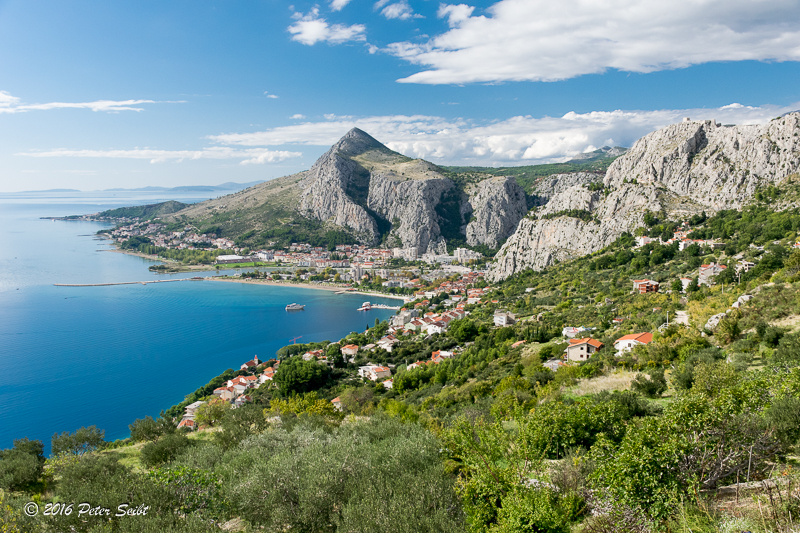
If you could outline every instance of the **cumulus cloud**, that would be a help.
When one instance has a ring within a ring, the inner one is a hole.
[[[290,119],[297,120],[301,120],[306,118],[306,116],[298,113],[291,116]]]
[[[422,43],[396,42],[386,48],[387,52],[426,69],[398,81],[411,83],[438,84],[513,81],[551,81],[604,72],[610,69],[642,73],[679,68],[714,61],[800,61],[800,26],[793,21],[800,20],[800,3],[793,0],[634,0],[564,0],[556,3],[543,0],[502,0],[487,8],[485,14],[473,15],[473,8],[465,4],[439,6],[438,16],[446,19],[451,29]]]
[[[267,91],[265,91],[264,94],[267,98],[272,99],[276,99],[280,98],[276,95],[274,94],[271,94]]]
[[[330,9],[333,11],[341,11],[346,5],[350,3],[351,0],[332,0],[330,3]]]
[[[337,44],[349,41],[366,41],[365,35],[366,27],[361,24],[354,24],[349,26],[338,24],[330,24],[323,18],[319,17],[319,10],[316,6],[308,14],[296,13],[292,16],[296,21],[286,29],[292,34],[292,39],[306,45],[312,45],[318,42],[325,42]]]
[[[788,107],[768,106],[753,107],[733,104],[714,109],[689,109],[644,111],[632,110],[600,111],[585,113],[570,112],[560,117],[545,117],[517,116],[505,120],[485,123],[423,115],[402,115],[359,117],[328,115],[324,121],[303,123],[256,132],[213,136],[212,140],[222,145],[251,147],[260,146],[299,145],[330,146],[352,127],[359,127],[392,149],[409,156],[428,159],[442,164],[503,165],[532,164],[567,160],[598,146],[611,145],[630,146],[635,140],[652,131],[688,117],[695,119],[714,119],[721,123],[752,124],[765,123],[776,116],[799,107],[800,102]]]
[[[474,7],[463,4],[453,5],[442,4],[441,3],[436,15],[440,18],[446,18],[450,27],[454,27],[458,26],[465,21],[469,19],[472,14]]]
[[[403,0],[385,5],[387,2],[383,0],[379,0],[375,5],[375,9],[380,9],[382,6],[381,15],[388,19],[392,19],[407,20],[411,18],[422,18],[422,15],[416,14],[406,0]]]
[[[87,109],[98,112],[140,111],[145,110],[140,105],[144,104],[167,103],[184,103],[182,102],[160,102],[152,100],[124,100],[120,101],[108,100],[101,100],[90,102],[54,102],[38,104],[22,104],[20,98],[10,95],[8,92],[0,91],[0,114],[7,114],[25,112],[35,110],[70,109]]]
[[[15,155],[43,158],[48,157],[106,158],[137,159],[149,159],[151,163],[159,163],[169,161],[177,161],[207,159],[240,159],[243,165],[252,164],[274,163],[301,156],[301,152],[279,151],[264,149],[238,149],[226,147],[212,147],[199,150],[164,150],[154,149],[104,150],[75,150],[59,149],[47,151],[28,152],[20,153]]]

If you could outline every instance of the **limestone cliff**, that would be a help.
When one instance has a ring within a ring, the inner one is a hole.
[[[760,126],[721,126],[714,121],[687,121],[664,128],[639,139],[627,153],[613,162],[606,173],[603,191],[590,192],[584,185],[575,185],[556,193],[534,217],[523,220],[516,231],[497,254],[497,260],[487,276],[492,280],[500,280],[528,268],[539,270],[558,260],[568,259],[593,252],[613,242],[622,233],[640,227],[645,210],[665,212],[669,218],[677,218],[702,210],[713,211],[725,208],[738,208],[745,204],[760,186],[780,182],[800,168],[800,113],[792,113]],[[566,211],[582,211],[582,218],[566,217]]]
[[[465,229],[467,243],[472,246],[479,245],[485,245],[491,248],[497,248],[503,240],[513,234],[519,222],[527,213],[527,202],[524,190],[511,177],[493,177],[480,182],[467,188],[468,201],[464,203],[463,215],[467,216],[469,221]]]
[[[493,248],[510,235],[527,210],[525,192],[510,178],[490,178],[473,186],[469,194],[457,189],[453,181],[445,176],[440,168],[424,160],[414,160],[390,150],[361,130],[353,129],[318,160],[300,183],[300,211],[307,217],[352,229],[367,243],[374,244],[382,240],[391,246],[416,247],[419,253],[432,252],[443,253],[446,249],[445,237],[465,238],[469,244],[485,244]],[[467,224],[470,216],[475,219]]]

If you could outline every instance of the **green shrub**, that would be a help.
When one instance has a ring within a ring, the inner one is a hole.
[[[190,441],[185,435],[178,433],[163,436],[159,441],[149,443],[142,448],[140,457],[142,462],[145,466],[152,467],[157,466],[170,461],[180,454],[183,450],[191,445]]]

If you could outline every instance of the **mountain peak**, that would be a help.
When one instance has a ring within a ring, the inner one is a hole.
[[[388,150],[384,145],[362,130],[354,127],[349,131],[332,147],[331,151],[350,157],[359,155],[369,150],[378,149]]]

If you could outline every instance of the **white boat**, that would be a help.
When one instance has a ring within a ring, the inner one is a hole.
[[[371,303],[369,302],[364,302],[360,308],[357,310],[362,311],[367,311],[371,309]]]
[[[302,305],[295,303],[290,303],[292,304],[288,304],[285,308],[286,311],[299,310],[303,310],[305,306],[306,305]]]

